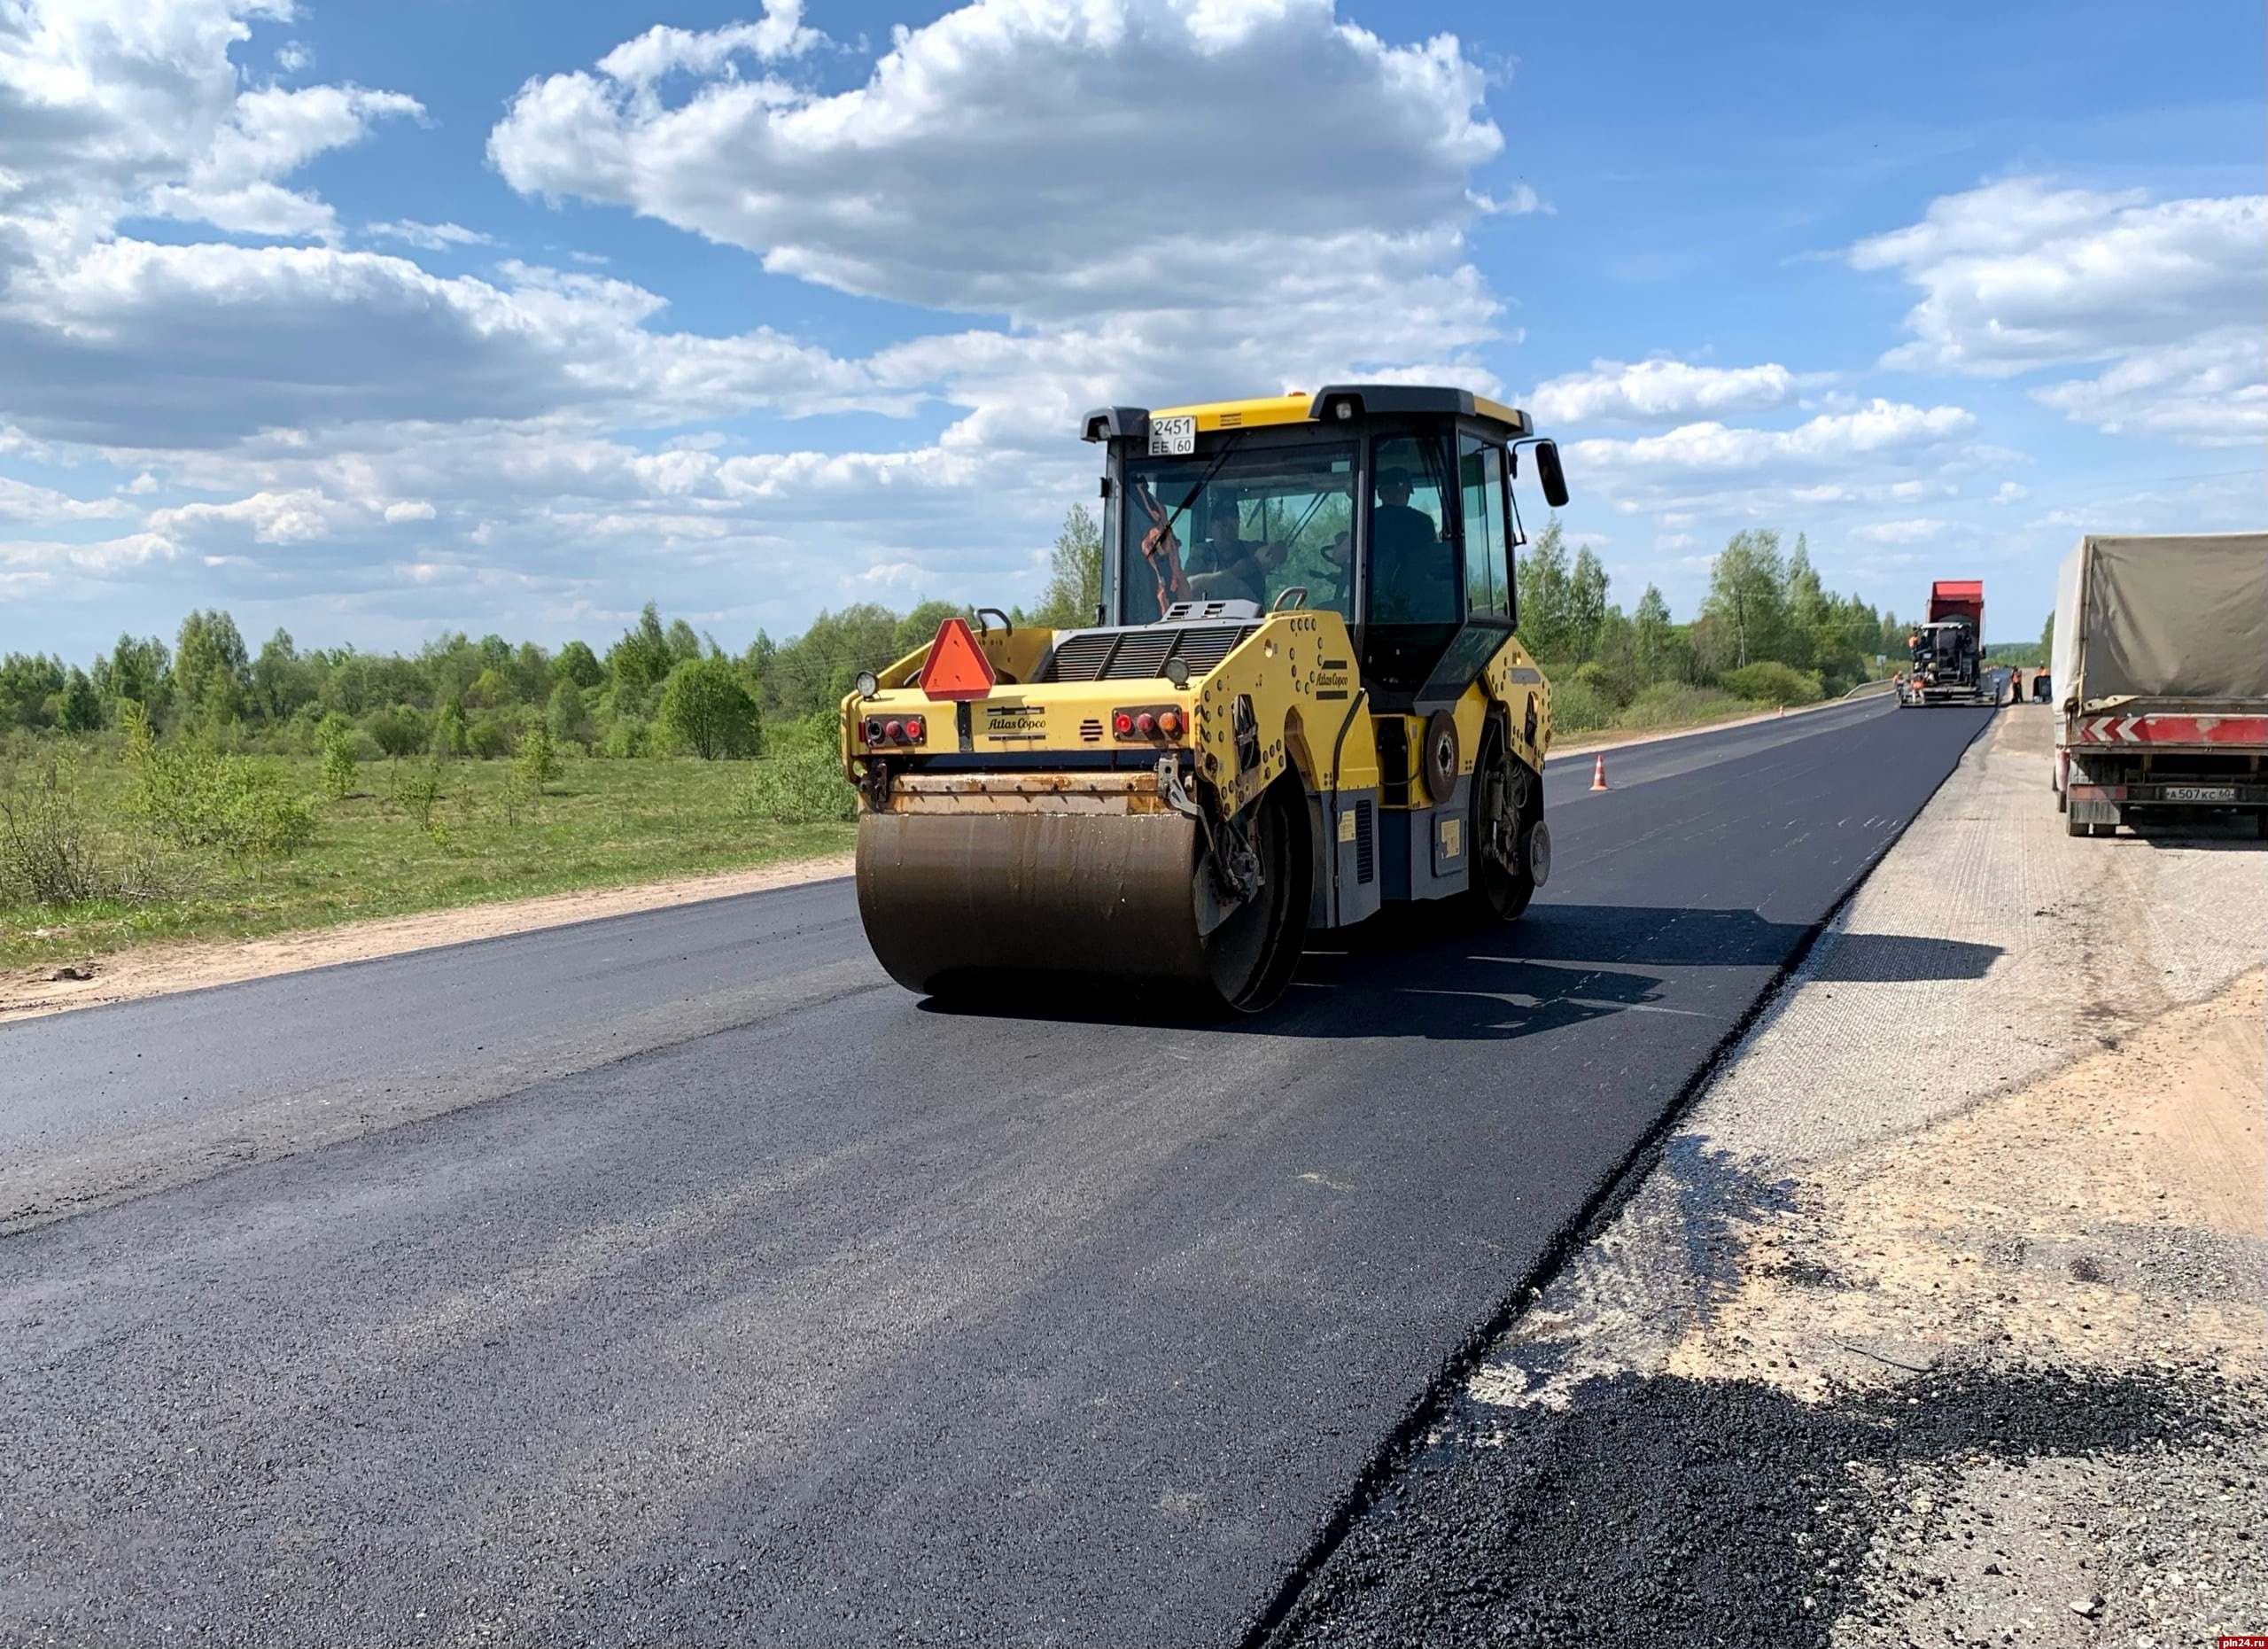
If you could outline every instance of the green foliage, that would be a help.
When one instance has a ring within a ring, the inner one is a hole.
[[[523,734],[513,763],[514,778],[529,796],[540,796],[548,786],[557,782],[563,774],[558,753],[548,727],[539,722]]]
[[[1580,671],[1575,676],[1554,683],[1551,695],[1551,716],[1553,735],[1569,735],[1600,730],[1612,724],[1616,706],[1580,677]]]
[[[464,691],[461,702],[465,708],[471,710],[493,710],[509,706],[517,701],[517,694],[513,684],[502,672],[493,666],[485,666]]]
[[[1766,705],[1797,705],[1818,703],[1824,696],[1820,678],[1773,660],[1761,660],[1724,673],[1719,680],[1725,689],[1738,697]]]
[[[805,743],[756,764],[743,798],[748,813],[758,819],[783,824],[809,824],[850,820],[855,814],[858,794],[843,775],[839,750]]]
[[[233,862],[285,857],[307,845],[315,834],[314,816],[307,803],[287,793],[275,772],[246,757],[224,753],[198,743],[159,747],[141,708],[132,705],[122,715],[126,755],[133,782],[129,809],[154,836],[179,848],[214,850]]]
[[[0,907],[58,910],[98,900],[133,902],[159,896],[167,889],[147,854],[138,854],[104,818],[99,805],[84,792],[77,757],[61,752],[35,764],[11,763],[0,767]]]
[[[284,721],[319,698],[320,684],[314,663],[300,657],[290,634],[280,627],[265,644],[251,665],[248,708],[254,715],[270,721]]]
[[[470,751],[469,733],[463,712],[456,703],[444,704],[435,719],[429,744],[430,753],[438,760],[454,759],[466,756]]]
[[[769,706],[796,718],[835,708],[851,689],[860,671],[879,671],[928,643],[943,619],[961,611],[946,603],[922,603],[903,618],[877,604],[860,603],[835,613],[821,611],[800,639],[778,648],[766,663],[763,679]]]
[[[55,700],[65,688],[66,678],[61,661],[39,655],[10,654],[0,659],[0,727],[12,725],[35,728],[53,726],[55,719]]]
[[[1695,687],[1682,682],[1663,681],[1644,688],[1614,719],[1617,727],[1627,729],[1667,728],[1690,726],[1748,712],[1752,708],[1749,702],[1718,688]]]
[[[761,748],[761,730],[757,704],[746,690],[734,665],[720,657],[689,659],[676,665],[665,681],[659,705],[659,723],[674,745],[707,760],[755,754]]]
[[[650,724],[636,718],[625,716],[613,719],[607,728],[602,745],[603,754],[611,758],[637,758],[649,754],[654,742]]]
[[[1075,504],[1068,514],[1050,554],[1050,581],[1029,620],[1037,626],[1060,629],[1092,626],[1102,597],[1103,544],[1099,524],[1083,504]]]
[[[569,683],[586,692],[597,688],[606,680],[604,668],[588,644],[579,639],[565,643],[552,663],[551,670],[555,680]]]
[[[324,716],[317,729],[316,743],[319,758],[319,782],[323,793],[335,801],[354,794],[358,780],[353,724],[336,711]]]
[[[608,674],[617,681],[636,688],[664,682],[679,660],[669,633],[661,622],[656,603],[647,603],[639,620],[609,651],[603,665]]]
[[[224,611],[208,610],[184,618],[176,640],[174,664],[175,692],[190,715],[209,727],[220,727],[237,719],[246,709],[251,676],[250,657],[234,619]]]
[[[89,734],[99,730],[103,724],[103,712],[100,696],[88,673],[74,665],[69,672],[58,702],[58,724],[64,732],[70,734]]]
[[[366,729],[384,756],[395,761],[427,748],[432,735],[431,728],[414,706],[397,704],[372,715]]]
[[[553,687],[546,709],[545,727],[556,746],[587,750],[593,742],[594,732],[588,699],[585,690],[571,676],[563,675]]]
[[[397,783],[393,799],[399,806],[416,821],[419,829],[431,836],[439,829],[438,842],[446,844],[447,836],[446,825],[438,825],[434,813],[444,795],[438,765],[430,763],[427,766]]]
[[[471,720],[467,729],[466,747],[470,754],[479,759],[491,760],[508,756],[512,752],[516,743],[514,727],[510,722],[500,716],[484,715]]]
[[[108,659],[97,663],[97,688],[113,701],[126,700],[140,704],[153,716],[163,714],[171,703],[173,685],[171,653],[158,637],[136,638],[121,634]]]

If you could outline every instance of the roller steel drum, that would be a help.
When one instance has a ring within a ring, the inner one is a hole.
[[[861,918],[876,956],[894,979],[916,992],[945,993],[1005,974],[1084,976],[1184,990],[1216,1006],[1255,1012],[1281,992],[1305,934],[1304,863],[1293,861],[1280,830],[1268,830],[1255,844],[1270,885],[1207,933],[1200,933],[1202,837],[1195,822],[1183,814],[944,813],[892,812],[861,815],[856,874]]]

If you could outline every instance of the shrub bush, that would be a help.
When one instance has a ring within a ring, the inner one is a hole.
[[[1818,702],[1824,696],[1820,677],[1775,661],[1759,661],[1724,673],[1720,679],[1720,685],[1734,695],[1757,704],[1767,705],[1808,704]]]
[[[178,890],[156,857],[106,824],[99,809],[81,790],[75,758],[50,756],[37,765],[0,766],[0,906],[65,907],[98,900],[136,902],[164,897]]]
[[[1686,726],[1751,711],[1751,704],[1721,689],[1666,682],[1658,683],[1641,691],[1616,719],[1618,726],[1634,729]]]
[[[512,726],[501,716],[484,715],[472,721],[467,730],[466,742],[469,754],[482,760],[496,759],[511,754],[515,743]]]
[[[1614,706],[1586,683],[1579,672],[1573,676],[1551,685],[1551,725],[1555,734],[1573,734],[1594,731],[1609,726],[1614,716]]]
[[[757,710],[734,665],[720,657],[687,659],[672,669],[664,687],[658,712],[658,721],[676,746],[707,760],[757,754],[761,749],[761,724]]]
[[[454,703],[443,705],[435,715],[428,750],[436,759],[451,759],[469,754],[467,725],[462,709]]]
[[[354,726],[343,715],[334,711],[324,717],[316,732],[319,754],[319,781],[325,795],[336,801],[354,793],[357,782],[356,740]]]
[[[159,748],[140,706],[128,701],[121,712],[128,764],[134,779],[130,807],[155,836],[180,848],[216,850],[233,861],[287,856],[312,840],[315,824],[308,803],[287,793],[275,774],[247,758],[193,745]]]
[[[618,758],[638,758],[649,754],[652,742],[649,724],[635,718],[623,718],[614,721],[608,727],[602,748],[604,756]]]
[[[427,748],[432,735],[423,716],[411,705],[397,704],[375,713],[369,719],[368,732],[383,757],[396,760]]]
[[[804,746],[757,762],[745,793],[745,805],[753,816],[775,822],[802,824],[846,821],[855,817],[858,794],[843,774],[839,751]]]
[[[556,783],[561,776],[561,764],[548,728],[540,723],[530,727],[522,736],[513,764],[513,780],[530,797],[540,796],[547,786]]]

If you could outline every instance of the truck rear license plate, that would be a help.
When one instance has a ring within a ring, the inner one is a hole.
[[[2235,799],[2234,787],[2183,786],[2170,786],[2163,787],[2162,794],[2165,801],[2185,803],[2233,803]]]

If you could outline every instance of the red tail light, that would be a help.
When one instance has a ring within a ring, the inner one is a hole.
[[[905,724],[905,735],[908,741],[917,743],[923,741],[925,735],[925,726],[923,719],[916,717],[907,719]]]
[[[1131,735],[1135,729],[1135,719],[1129,712],[1120,711],[1114,715],[1113,722],[1114,731],[1122,736]]]

